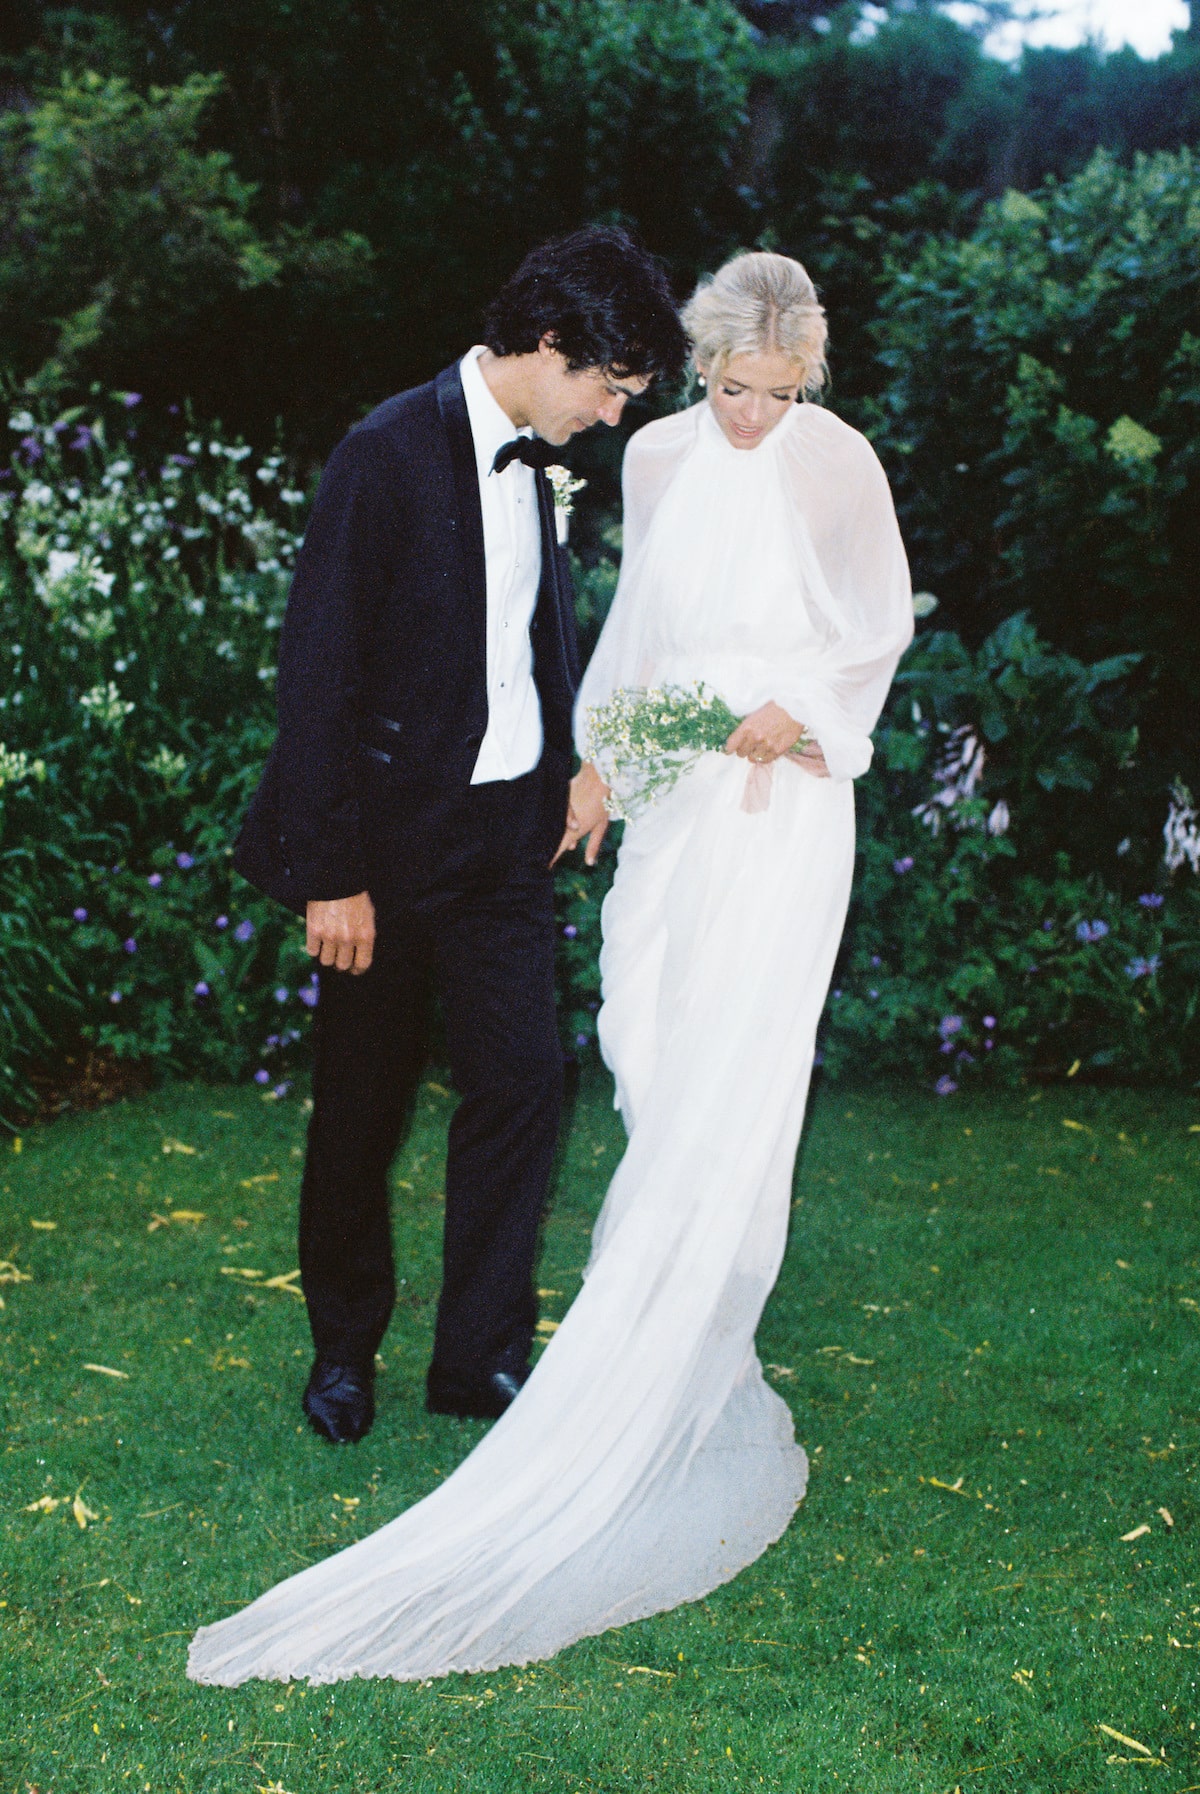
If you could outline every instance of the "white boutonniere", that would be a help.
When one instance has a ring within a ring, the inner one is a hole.
[[[569,519],[574,507],[574,495],[586,487],[587,480],[573,476],[568,468],[555,464],[547,467],[545,471],[553,492],[557,541],[564,546],[568,539]]]

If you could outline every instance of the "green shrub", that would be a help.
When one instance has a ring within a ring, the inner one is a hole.
[[[272,904],[236,880],[229,865],[232,833],[257,778],[271,737],[275,644],[307,494],[290,484],[282,455],[257,456],[211,431],[182,431],[178,451],[142,467],[130,436],[135,394],[99,410],[74,408],[46,422],[19,408],[9,421],[19,443],[0,503],[0,631],[9,648],[0,681],[0,733],[10,774],[0,791],[0,893],[5,961],[0,1017],[0,1106],[28,1095],[26,1068],[76,1037],[119,1055],[228,1075],[260,1068],[278,1086],[306,1008],[297,995],[306,961],[295,930]]]
[[[16,457],[0,497],[0,621],[7,646],[0,681],[0,1113],[29,1102],[29,1069],[80,1042],[167,1068],[258,1080],[267,1096],[284,1094],[305,1053],[313,977],[296,921],[232,874],[231,841],[263,764],[273,730],[275,646],[306,501],[279,453],[260,456],[212,431],[181,428],[180,449],[139,466],[127,403],[42,420],[15,412]],[[1076,1062],[1091,1075],[1195,1077],[1200,956],[1200,844],[1186,791],[1167,799],[1172,770],[1147,762],[1129,718],[1136,654],[1087,663],[1048,646],[1019,614],[972,651],[950,630],[924,630],[903,664],[877,736],[876,768],[858,785],[860,875],[822,1045],[827,1072],[887,1072],[936,1081],[1068,1073]],[[594,1046],[600,911],[615,856],[611,842],[595,874],[568,865],[558,882],[561,1010],[567,1048],[584,1054]],[[582,632],[589,647],[615,584],[610,557],[578,568]],[[1161,831],[1171,802],[1174,869],[1165,866]],[[595,539],[617,546],[612,524]]]
[[[1088,665],[1041,642],[1026,615],[1017,615],[971,652],[952,631],[922,632],[903,663],[878,730],[874,768],[857,784],[858,858],[853,901],[821,1036],[826,1075],[915,1077],[948,1095],[963,1081],[1012,1082],[1032,1075],[1177,1080],[1200,1073],[1200,839],[1187,792],[1160,782],[1154,810],[1142,810],[1140,826],[1122,834],[1128,785],[1141,792],[1147,779],[1127,716],[1135,654]],[[595,1035],[600,908],[616,861],[608,844],[596,873],[568,872],[560,883],[562,989],[567,1025],[581,1050]],[[1177,844],[1167,865],[1163,830],[1172,817]]]
[[[1194,570],[1200,558],[1197,493],[1200,350],[1195,297],[1200,287],[1200,161],[1187,150],[1136,158],[1131,169],[1101,152],[1073,179],[1049,183],[1035,196],[1012,192],[988,207],[970,235],[937,237],[889,272],[876,333],[887,376],[865,421],[892,479],[918,580],[938,593],[952,622],[975,640],[1017,609],[1028,609],[1043,636],[1090,659],[1134,647],[1144,655],[1132,689],[1144,738],[1157,759],[1187,752],[1195,778],[1195,730],[1186,726],[1200,672],[1200,640],[1193,625]]]

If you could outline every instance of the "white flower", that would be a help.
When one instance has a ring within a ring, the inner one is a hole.
[[[32,481],[25,486],[22,503],[32,506],[48,506],[54,503],[55,495],[53,488],[44,482]]]
[[[45,763],[40,759],[30,761],[26,752],[22,750],[9,751],[3,742],[0,742],[0,791],[7,784],[20,782],[31,776],[41,782],[45,777]]]
[[[124,719],[135,707],[132,701],[123,700],[115,683],[111,680],[104,684],[98,684],[79,698],[81,708],[103,726],[114,729],[120,726]]]
[[[984,747],[969,725],[962,725],[950,734],[933,775],[940,785],[932,797],[923,804],[915,806],[912,813],[936,836],[943,821],[939,811],[953,812],[961,802],[971,799],[982,776],[986,756]],[[1002,806],[998,804],[993,818]],[[1008,817],[1004,809],[1005,827]],[[998,827],[993,833],[1004,832]]]
[[[1008,806],[1004,799],[1000,799],[993,808],[987,820],[987,832],[992,836],[996,837],[1006,833],[1010,825],[1010,814]]]
[[[1172,787],[1168,816],[1163,829],[1165,846],[1164,861],[1169,872],[1177,871],[1186,860],[1194,873],[1200,873],[1200,825],[1190,790],[1181,780],[1176,780]]]
[[[35,420],[32,414],[26,410],[21,410],[11,415],[8,421],[10,429],[21,432],[29,432],[35,428]]]
[[[143,763],[146,771],[162,779],[165,784],[169,784],[183,776],[187,769],[187,761],[181,753],[171,753],[164,745],[160,745],[153,757]]]
[[[554,463],[545,469],[553,493],[557,541],[564,546],[568,538],[569,518],[573,511],[574,495],[586,487],[587,480],[573,476],[567,467]]]
[[[67,578],[79,568],[81,556],[78,551],[66,551],[58,549],[51,549],[48,556],[46,580],[48,585],[55,585]]]

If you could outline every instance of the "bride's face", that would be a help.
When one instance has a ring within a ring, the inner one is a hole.
[[[753,449],[775,428],[798,398],[803,376],[803,369],[774,351],[738,355],[726,362],[718,380],[709,382],[709,402],[725,436],[736,449]],[[699,363],[699,371],[708,381],[708,367]]]

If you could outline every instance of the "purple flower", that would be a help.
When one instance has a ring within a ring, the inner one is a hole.
[[[254,1081],[260,1085],[267,1085],[270,1081],[270,1072],[265,1068],[259,1068],[254,1075]]]
[[[944,1040],[948,1040],[962,1029],[963,1021],[961,1016],[953,1015],[946,1015],[941,1020],[938,1031]]]
[[[1094,919],[1090,921],[1085,920],[1078,923],[1075,930],[1077,939],[1084,943],[1091,944],[1107,936],[1110,931],[1108,923],[1101,919]]]
[[[135,392],[126,392],[122,398],[122,403],[126,409],[131,409],[137,406],[141,402],[142,394]]]
[[[247,918],[238,923],[234,931],[234,937],[240,942],[248,942],[253,936],[255,931],[253,922]]]
[[[1137,901],[1139,905],[1149,910],[1156,910],[1163,906],[1164,900],[1163,894],[1156,892],[1140,894]]]
[[[186,467],[194,465],[194,458],[184,454],[177,453],[173,453],[168,456],[169,463],[181,467]]]
[[[318,986],[314,983],[300,988],[297,993],[300,1000],[305,1006],[312,1008],[317,1005],[319,996]]]
[[[193,856],[186,852],[182,852],[176,855],[176,863],[180,870],[187,870],[192,868],[195,862]]]
[[[281,986],[275,989],[273,994],[276,1002],[282,1004],[287,1001],[290,993],[287,987]]]
[[[229,918],[225,915],[220,915],[215,920],[214,925],[216,929],[223,930],[227,928],[229,924]]]
[[[282,1099],[286,1097],[291,1087],[290,1081],[286,1080],[274,1086],[272,1093],[276,1099]]]
[[[566,924],[562,930],[563,936],[568,939],[576,939],[578,932],[577,926],[571,924]]]
[[[137,943],[135,937],[128,937],[123,944],[125,952],[131,955],[137,952]]]
[[[276,1034],[269,1035],[264,1044],[265,1051],[272,1051],[279,1047],[281,1043],[280,1036]]]
[[[1133,979],[1145,976],[1152,976],[1158,971],[1160,964],[1159,955],[1152,955],[1148,957],[1136,956],[1125,966],[1126,975]]]
[[[958,1086],[954,1079],[947,1075],[943,1075],[937,1081],[934,1088],[936,1093],[940,1096],[947,1096],[952,1094],[957,1090]]]
[[[837,1001],[841,999],[843,993],[841,989],[839,988],[832,990],[831,995],[833,1001]]]
[[[874,988],[868,989],[868,995],[871,1000],[876,1000],[879,994],[878,990]]]
[[[38,438],[31,434],[22,438],[19,446],[24,452],[27,463],[32,463],[42,458],[43,448]]]
[[[110,993],[110,1003],[115,1004],[119,1004],[122,1000],[122,994],[119,990],[115,990]]]
[[[1041,925],[1044,932],[1051,932],[1054,927],[1054,923],[1052,919],[1045,919]]]
[[[82,923],[86,922],[88,918],[88,911],[82,907],[76,907],[73,911],[73,917],[77,922]]]
[[[873,954],[871,957],[870,962],[873,967],[878,967],[882,964],[881,956],[877,954]]]
[[[905,855],[893,860],[893,871],[898,875],[902,876],[912,869],[915,863],[912,855]]]
[[[85,425],[79,424],[76,429],[76,433],[68,446],[73,451],[85,451],[91,447],[94,441],[93,432]]]
[[[993,1039],[989,1039],[984,1042],[985,1051],[991,1051],[994,1047],[995,1043]]]
[[[200,980],[194,986],[194,995],[198,998],[202,999],[210,996],[210,987],[206,981]]]
[[[162,874],[155,872],[149,875],[147,882],[150,888],[155,889],[162,885],[163,879]]]
[[[952,1040],[948,1039],[942,1041],[939,1051],[944,1054],[950,1054],[954,1049]]]
[[[590,1036],[584,1033],[578,1033],[575,1037],[575,1044],[577,1048],[582,1048],[590,1045]]]
[[[983,1026],[989,1030],[994,1029],[997,1024],[996,1017],[989,1015],[985,1015],[982,1019]]]

